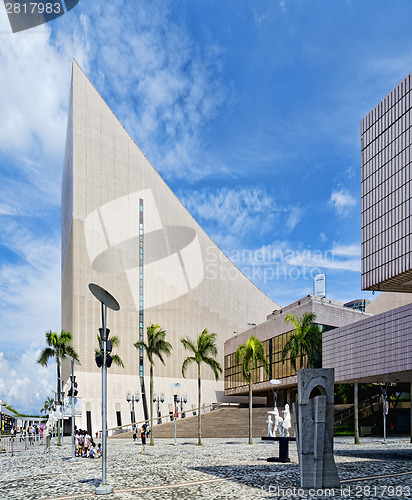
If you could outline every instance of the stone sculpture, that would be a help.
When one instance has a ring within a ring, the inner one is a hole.
[[[276,437],[276,434],[278,430],[279,432],[279,436],[282,437],[283,437],[283,429],[282,425],[283,421],[282,417],[280,417],[277,407],[275,407],[274,410],[274,423],[273,436]]]
[[[294,403],[293,407],[295,418],[295,431],[299,462],[301,486],[305,488],[340,488],[340,483],[333,455],[334,398],[334,368],[327,369],[302,369],[297,372],[298,384],[298,404]]]
[[[272,420],[271,415],[269,415],[266,421],[266,422],[268,425],[268,432],[267,437],[273,437],[272,428],[273,421]]]
[[[285,437],[289,437],[289,432],[291,428],[291,417],[290,413],[289,406],[287,403],[285,406],[285,409],[283,413],[283,434]]]

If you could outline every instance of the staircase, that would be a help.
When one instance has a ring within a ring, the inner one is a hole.
[[[232,406],[228,407],[223,406],[219,409],[203,414],[201,420],[202,429],[201,433],[203,438],[248,438],[249,432],[249,409]],[[190,416],[176,421],[176,434],[177,438],[196,438],[198,434],[198,416]],[[252,423],[252,434],[256,439],[267,435],[267,425],[266,421],[268,413],[272,408],[253,408]],[[174,438],[174,422],[168,422],[160,425],[154,425],[154,438]],[[130,438],[133,433],[127,432],[116,437]],[[292,428],[289,436],[294,436],[293,427],[293,417],[292,419]],[[280,414],[283,415],[283,409],[280,409]]]
[[[335,425],[340,425],[344,424],[351,425],[354,419],[354,403],[349,405],[335,405],[335,409],[334,422]],[[359,403],[358,407],[359,419],[363,419],[369,416],[373,413],[378,411],[381,403],[380,401],[381,397],[380,395],[376,395],[363,401]],[[337,411],[339,406],[346,408],[341,408],[341,411]]]

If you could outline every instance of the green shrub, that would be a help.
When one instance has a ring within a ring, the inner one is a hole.
[[[337,436],[347,436],[354,435],[354,430],[352,426],[338,425],[337,424],[334,428],[334,435]]]

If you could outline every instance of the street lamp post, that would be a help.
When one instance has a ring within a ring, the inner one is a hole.
[[[131,401],[132,405],[132,427],[134,427],[136,423],[135,411],[135,407],[134,404],[139,402],[140,398],[138,391],[136,391],[135,395],[132,395],[128,390],[126,397],[127,402],[130,403]]]
[[[176,435],[176,425],[177,407],[177,403],[179,399],[179,393],[180,383],[175,383],[171,385],[174,401],[174,446],[178,445],[177,444]]]
[[[64,444],[63,439],[64,441],[64,402],[65,392],[61,391],[61,404],[60,408],[61,412],[61,445],[63,449]]]
[[[115,298],[108,292],[98,285],[90,283],[89,288],[90,292],[100,301],[101,305],[102,326],[99,330],[101,339],[101,352],[96,358],[97,365],[102,368],[102,481],[100,486],[96,487],[95,492],[98,495],[109,494],[113,492],[113,487],[106,484],[107,439],[107,367],[111,366],[112,359],[109,354],[112,348],[112,344],[108,339],[110,330],[107,327],[107,308],[117,311],[121,308]]]
[[[160,425],[162,421],[161,420],[160,403],[163,403],[164,401],[164,396],[163,392],[160,396],[155,393],[153,397],[153,403],[157,403],[157,415],[158,421],[156,422]]]
[[[72,430],[71,434],[72,446],[72,456],[69,460],[69,462],[77,462],[78,460],[75,453],[74,435],[75,421],[75,397],[77,394],[77,383],[75,382],[74,369],[74,363],[80,366],[80,362],[71,356],[67,355],[65,356],[71,360],[71,378],[70,376],[71,383],[71,387],[69,391],[69,395],[71,398],[71,412]]]
[[[186,404],[187,402],[187,395],[185,394],[184,396],[180,397],[181,413],[181,418],[185,418],[185,413],[183,413],[183,404]]]
[[[270,382],[274,387],[272,387],[272,389],[274,400],[274,408],[276,408],[277,404],[277,389],[273,388],[281,384],[281,381],[277,379],[271,379]]]
[[[383,429],[384,443],[386,443],[386,416],[388,412],[387,404],[387,386],[386,384],[383,386],[381,386],[382,393],[383,399]]]

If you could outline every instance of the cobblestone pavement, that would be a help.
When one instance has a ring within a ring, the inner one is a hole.
[[[114,487],[114,493],[102,497],[109,500],[134,498],[155,500],[174,499],[245,499],[355,498],[412,498],[412,446],[406,438],[388,440],[387,445],[376,439],[363,439],[361,445],[352,445],[353,438],[335,438],[335,457],[341,482],[341,489],[313,491],[299,488],[299,474],[295,442],[290,445],[291,462],[286,464],[268,463],[265,458],[278,454],[278,444],[256,440],[252,447],[243,439],[204,439],[203,447],[196,446],[196,440],[179,439],[177,446],[173,446],[173,440],[167,439],[157,440],[154,447],[146,446],[146,453],[141,455],[141,445],[125,439],[110,439],[108,443],[107,483]],[[0,498],[21,500],[38,499],[87,499],[95,496],[95,487],[100,483],[102,468],[100,459],[79,459],[77,463],[69,463],[70,452],[69,445],[64,450],[52,444],[50,451],[36,450],[16,453],[13,457],[9,454],[0,454]]]

